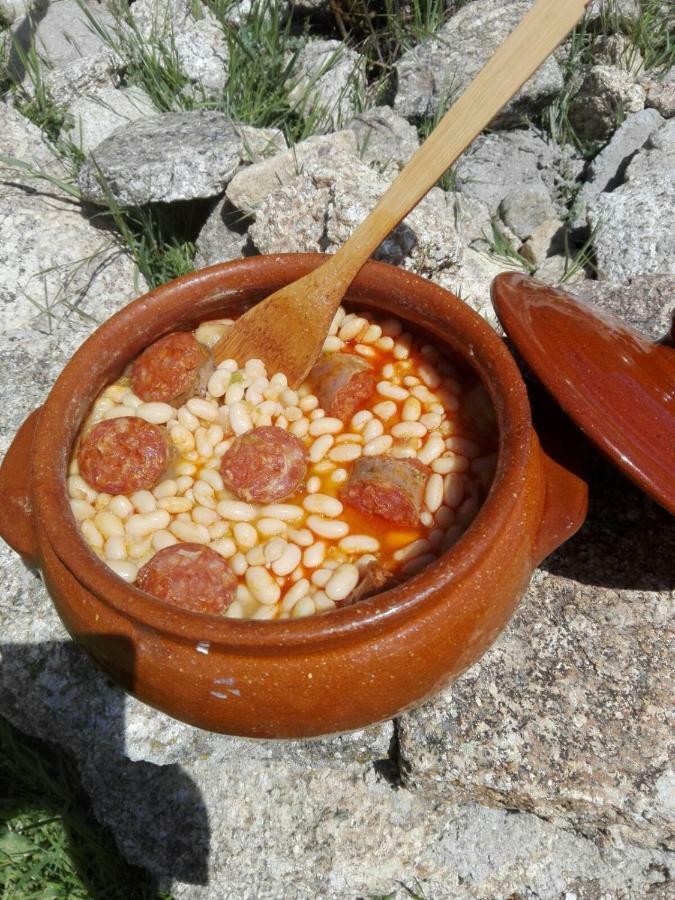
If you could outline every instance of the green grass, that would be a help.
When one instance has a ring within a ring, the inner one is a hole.
[[[159,891],[148,873],[127,863],[116,848],[111,833],[95,820],[88,798],[82,790],[74,763],[66,754],[42,742],[24,735],[0,717],[0,895],[12,900],[49,900],[55,898],[73,900],[171,900],[168,895]]]

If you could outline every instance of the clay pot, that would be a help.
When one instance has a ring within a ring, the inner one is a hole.
[[[347,301],[410,321],[462,356],[480,375],[494,402],[500,430],[499,460],[492,490],[472,525],[458,543],[439,560],[402,585],[356,605],[324,615],[270,623],[217,618],[174,609],[124,583],[91,553],[80,537],[69,507],[64,481],[70,449],[86,412],[101,389],[119,376],[129,360],[164,333],[222,315],[233,315],[320,264],[319,254],[248,258],[197,272],[148,293],[123,309],[90,337],[64,369],[44,406],[26,419],[0,470],[0,534],[31,563],[40,567],[56,607],[68,631],[110,675],[141,700],[197,727],[230,734],[269,738],[302,738],[346,731],[391,718],[432,695],[475,662],[495,640],[511,616],[537,564],[582,525],[586,510],[586,484],[544,452],[532,425],[527,393],[515,362],[496,333],[460,300],[438,287],[395,267],[369,262],[353,283]]]

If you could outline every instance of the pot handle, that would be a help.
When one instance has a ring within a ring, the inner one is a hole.
[[[34,436],[41,410],[40,407],[29,415],[20,428],[8,450],[0,468],[0,537],[22,556],[28,565],[36,566],[39,560],[37,541],[32,521],[31,455]]]
[[[532,550],[532,561],[537,565],[575,533],[584,523],[588,507],[588,487],[586,481],[565,464],[547,453],[542,446],[541,455],[545,485],[545,495],[543,512]]]

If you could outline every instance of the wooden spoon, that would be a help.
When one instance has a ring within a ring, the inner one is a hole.
[[[284,372],[293,389],[300,385],[321,352],[326,335],[339,304],[353,279],[372,253],[436,183],[440,177],[559,44],[579,20],[590,0],[537,0],[531,8],[416,152],[371,212],[336,254],[311,273],[282,288],[244,314],[214,347],[213,353],[217,363],[231,357],[243,365],[250,358],[262,358],[269,373]]]

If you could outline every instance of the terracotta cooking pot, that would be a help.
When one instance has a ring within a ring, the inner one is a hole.
[[[193,327],[201,320],[235,314],[317,266],[324,258],[318,254],[247,258],[197,272],[141,296],[100,327],[81,347],[59,377],[44,406],[29,416],[12,444],[0,472],[0,535],[32,564],[38,565],[65,627],[103,669],[137,697],[179,719],[208,730],[264,738],[301,738],[347,731],[393,717],[430,696],[474,663],[502,631],[525,589],[535,566],[580,527],[586,514],[586,484],[543,452],[532,425],[527,393],[516,364],[498,335],[476,314],[452,294],[405,271],[381,263],[369,262],[352,284],[347,302],[402,318],[461,356],[479,374],[495,405],[500,433],[498,461],[493,487],[472,526],[447,554],[400,586],[348,608],[304,619],[273,622],[246,621],[207,616],[172,608],[126,584],[92,554],[78,534],[64,486],[71,445],[93,400],[145,346],[171,330]]]

